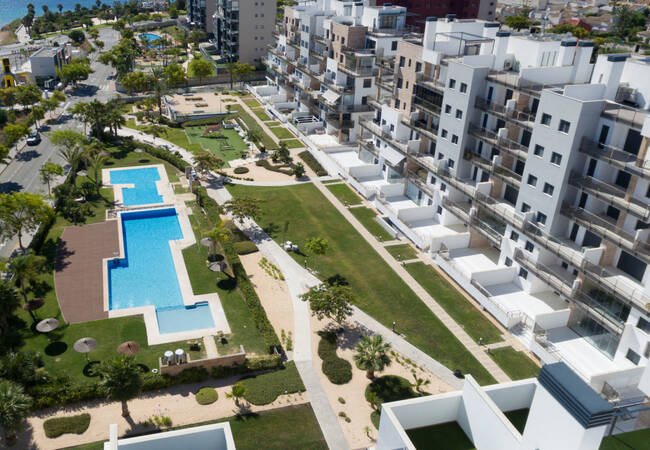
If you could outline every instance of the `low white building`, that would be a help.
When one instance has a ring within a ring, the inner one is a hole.
[[[33,76],[38,80],[43,79],[56,78],[57,74],[56,73],[57,69],[61,69],[63,65],[68,64],[70,58],[67,54],[65,46],[59,47],[43,47],[30,56],[31,71]]]
[[[229,422],[220,423],[201,426],[123,439],[118,439],[118,429],[116,423],[110,426],[110,437],[108,442],[104,443],[104,450],[176,450],[180,449],[203,450],[235,450],[235,445]]]

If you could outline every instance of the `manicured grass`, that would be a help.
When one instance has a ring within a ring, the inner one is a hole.
[[[417,258],[417,254],[414,248],[407,244],[396,245],[386,246],[385,249],[398,261],[412,260]]]
[[[204,150],[200,144],[190,142],[183,128],[165,127],[165,133],[160,136],[161,138],[187,150],[194,154],[199,153]],[[147,132],[147,126],[136,125],[136,124],[134,119],[129,119],[126,124],[126,127],[140,131]]]
[[[158,164],[164,164],[170,182],[177,182],[181,173],[178,169],[169,163],[153,156],[147,153],[141,153],[131,152],[125,153],[116,148],[109,149],[110,157],[105,166],[105,168],[125,167],[134,166]]]
[[[309,404],[305,404],[251,414],[230,417],[212,421],[193,424],[172,429],[179,429],[224,422],[229,422],[237,450],[257,450],[261,448],[260,443],[263,443],[263,448],[272,450],[295,449],[320,449],[324,450],[328,448],[312,409]],[[72,447],[76,450],[103,450],[103,442],[97,442],[76,447]]]
[[[91,419],[90,414],[85,413],[79,415],[48,419],[43,424],[45,435],[49,438],[55,438],[65,434],[83,434],[88,429]]]
[[[342,183],[344,181],[341,179],[338,178],[334,179],[321,181],[322,184]]]
[[[255,99],[253,98],[249,98],[251,99],[243,99],[244,102],[248,107],[253,108],[260,107],[261,105],[261,103]]]
[[[244,110],[242,106],[238,104],[233,104],[230,109],[237,112],[240,119],[245,123],[247,128],[256,132],[259,136],[261,140],[262,145],[268,150],[273,150],[278,148],[278,146],[272,138],[264,131],[255,118],[254,118]]]
[[[228,162],[242,157],[242,153],[247,151],[248,147],[243,140],[234,129],[223,129],[219,132],[226,138],[211,138],[202,136],[205,130],[205,126],[198,126],[194,127],[187,127],[185,131],[190,142],[198,144],[203,148],[218,156],[225,161]]]
[[[263,405],[271,403],[280,395],[302,392],[306,389],[303,384],[294,362],[291,361],[286,364],[284,369],[252,376],[245,379],[242,382],[246,391],[244,397],[247,401],[255,405]]]
[[[281,125],[281,122],[277,121],[272,121],[270,122],[265,122],[265,126],[266,125],[270,127],[279,126]]]
[[[338,184],[334,185],[329,185],[325,187],[338,198],[340,202],[351,206],[361,204],[362,200],[356,193],[345,184]]]
[[[218,400],[218,393],[214,388],[210,387],[203,387],[195,394],[195,398],[198,404],[203,405],[208,405],[213,403]]]
[[[514,410],[504,413],[505,415],[518,431],[523,434],[527,420],[529,412],[529,408],[524,408],[522,409]]]
[[[468,300],[459,292],[432,267],[420,262],[405,265],[406,269],[416,280],[474,340],[478,342],[481,337],[486,344],[502,341],[502,332],[493,324]]]
[[[209,248],[199,244],[203,232],[212,228],[207,218],[197,206],[192,204],[193,214],[189,216],[196,237],[197,243],[183,250],[183,255],[193,291],[197,295],[217,292],[218,294],[231,330],[231,334],[226,336],[228,344],[223,344],[217,339],[218,350],[222,355],[240,351],[238,346],[243,345],[246,351],[250,353],[264,354],[268,353],[262,337],[257,328],[248,308],[244,302],[242,295],[237,288],[237,282],[224,274],[220,274],[210,271],[206,263],[209,255]]]
[[[287,140],[281,141],[287,145],[287,148],[291,149],[298,148],[302,148],[306,146],[298,139],[289,139],[291,140]]]
[[[305,150],[297,154],[299,157],[317,176],[327,176],[328,174],[327,170],[322,166],[309,150]]]
[[[406,432],[416,449],[435,449],[456,450],[476,450],[474,446],[458,423],[454,421],[437,425],[407,430]]]
[[[423,351],[451,369],[459,369],[466,373],[471,373],[480,383],[487,384],[495,382],[486,370],[466,349],[362,237],[311,183],[288,187],[254,187],[238,185],[227,186],[233,196],[248,196],[261,199],[262,217],[258,222],[276,241],[289,240],[296,242],[303,251],[308,238],[322,236],[329,241],[329,251],[324,255],[318,257],[319,276],[323,279],[337,279],[348,283],[358,297],[357,306],[390,328],[394,320],[397,324],[397,330],[406,335],[406,339]],[[290,253],[301,264],[312,255],[301,253]]]
[[[640,430],[606,437],[602,441],[599,450],[638,450],[647,449],[650,441],[650,428]]]
[[[538,376],[540,369],[528,356],[521,352],[516,351],[513,347],[504,347],[502,348],[494,349],[489,352],[495,361],[510,378],[514,380],[533,378]]]
[[[255,108],[251,110],[254,112],[253,113],[261,120],[264,122],[268,122],[272,120],[271,118],[266,112],[264,108]]]
[[[280,139],[291,139],[295,138],[295,137],[292,132],[285,128],[280,126],[281,127],[273,127],[269,129]]]
[[[365,207],[358,207],[356,208],[350,208],[350,212],[357,218],[366,229],[380,241],[388,241],[393,239],[393,237],[375,220],[376,214],[373,210]]]

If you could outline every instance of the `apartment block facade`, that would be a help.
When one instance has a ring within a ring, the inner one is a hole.
[[[426,0],[377,0],[376,3],[379,6],[388,4],[400,6],[407,8],[407,25],[416,26],[423,32],[427,17],[445,17],[449,14],[454,14],[459,18],[476,18],[484,20],[494,20],[497,0],[473,0],[469,1],[465,0],[436,1]]]

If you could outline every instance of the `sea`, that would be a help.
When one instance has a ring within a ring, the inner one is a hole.
[[[50,11],[58,11],[57,5],[61,3],[64,11],[73,10],[78,2],[83,7],[91,7],[96,4],[95,0],[0,0],[0,27],[18,18],[24,17],[27,13],[27,4],[31,2],[35,8],[35,15],[39,16],[43,14],[42,6],[47,5]],[[102,2],[109,5],[113,4],[114,0],[103,0]]]

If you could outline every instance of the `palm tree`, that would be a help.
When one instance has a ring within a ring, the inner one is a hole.
[[[230,238],[230,233],[226,226],[225,227],[225,222],[221,219],[220,223],[213,228],[209,232],[204,233],[204,237],[210,240],[211,248],[211,253],[213,257],[216,255],[216,251],[218,243],[223,243],[227,242]]]
[[[160,116],[162,116],[162,97],[166,94],[167,88],[165,82],[165,77],[163,69],[157,67],[152,69],[151,82],[153,87],[154,97],[158,106],[158,111]]]
[[[99,372],[102,377],[100,383],[108,399],[121,402],[122,408],[122,416],[127,418],[130,414],[128,408],[127,401],[137,396],[141,391],[143,382],[142,375],[142,369],[137,365],[133,356],[124,355],[120,355],[112,360],[106,361],[100,365]]]
[[[241,381],[232,386],[231,391],[231,392],[225,394],[229,398],[233,398],[235,403],[239,408],[240,404],[240,399],[244,398],[245,395],[247,391],[242,382]]]
[[[11,272],[16,279],[16,283],[23,297],[25,303],[29,302],[28,301],[27,286],[35,282],[43,272],[46,264],[46,257],[37,255],[33,253],[25,253],[27,254],[14,256],[9,262],[9,268]]]
[[[354,359],[358,367],[362,370],[366,370],[366,375],[368,379],[374,379],[375,375],[375,371],[383,371],[386,367],[390,365],[391,361],[389,353],[391,347],[389,343],[383,341],[383,337],[379,334],[371,336],[363,336],[355,348],[356,352]]]
[[[112,102],[107,104],[107,110],[106,112],[105,121],[113,133],[114,136],[117,136],[117,130],[123,126],[126,125],[127,121],[120,110],[118,103]]]
[[[23,423],[29,413],[32,401],[31,397],[25,394],[22,386],[9,380],[4,380],[0,382],[0,424],[6,435],[7,442],[11,445],[16,441],[16,435],[22,428]]]
[[[9,319],[20,305],[20,301],[14,287],[7,281],[0,281],[0,328],[3,333],[9,328]]]
[[[110,157],[106,154],[101,152],[94,152],[86,157],[86,165],[88,169],[92,172],[97,194],[99,197],[101,184],[100,175],[101,170]]]
[[[81,146],[83,139],[82,135],[71,130],[58,130],[51,133],[51,141],[53,145],[60,147],[59,154],[70,167],[71,173],[71,183],[74,183],[79,163],[83,160],[84,152]]]

